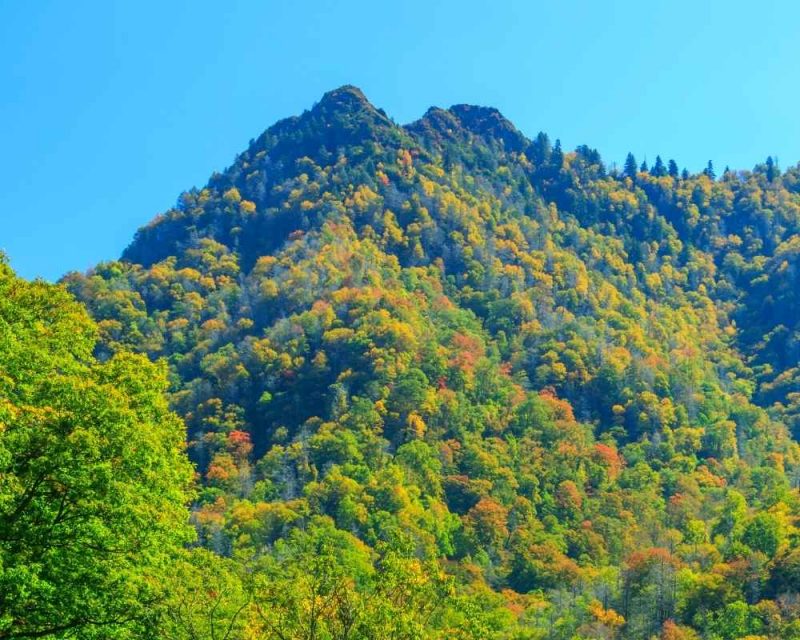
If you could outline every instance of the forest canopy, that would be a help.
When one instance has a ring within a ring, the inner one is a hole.
[[[685,171],[676,160],[657,157],[651,168],[630,155],[618,169],[585,144],[570,152],[543,133],[530,140],[495,109],[465,105],[431,109],[416,122],[401,127],[349,85],[328,93],[309,111],[271,126],[228,166],[141,229],[120,259],[65,277],[60,285],[86,307],[93,321],[61,289],[16,280],[4,266],[0,360],[0,449],[3,527],[0,622],[10,638],[80,613],[87,590],[61,592],[61,584],[90,589],[91,620],[115,620],[127,605],[135,616],[116,625],[130,634],[148,610],[155,638],[309,638],[693,639],[800,638],[800,459],[799,278],[800,167],[783,169],[771,158],[747,171]],[[82,515],[64,531],[75,538],[40,564],[30,560],[73,491]],[[30,539],[19,540],[13,516],[31,486],[42,489],[23,528]],[[99,551],[112,541],[132,564],[108,567]],[[180,416],[197,483],[190,493],[178,421]],[[22,451],[40,452],[45,442],[45,483]],[[74,561],[61,553],[81,553],[87,561],[77,574],[61,572]],[[36,600],[32,615],[6,606]],[[187,527],[184,505],[189,503],[194,542]],[[167,567],[161,592],[152,582]]]

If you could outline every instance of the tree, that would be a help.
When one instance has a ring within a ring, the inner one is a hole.
[[[635,158],[632,153],[629,152],[626,158],[623,171],[624,175],[633,179],[635,179],[637,174],[637,166]]]
[[[546,133],[540,132],[531,144],[531,160],[536,164],[540,166],[549,163],[552,151],[552,147],[549,138]]]
[[[664,622],[661,632],[660,640],[699,640],[700,636],[692,629],[687,627],[676,624],[673,620],[669,619]]]
[[[649,170],[648,165],[646,159],[641,163],[641,165],[639,169],[640,172],[647,173]]]
[[[661,155],[657,155],[655,163],[652,170],[652,174],[656,177],[662,177],[667,175],[667,170],[660,156]]]
[[[713,163],[710,159],[707,165],[703,172],[709,179],[713,181],[717,178],[714,170]]]
[[[668,172],[671,177],[677,179],[679,176],[679,171],[678,166],[674,159],[670,159],[668,163]]]
[[[770,559],[774,557],[777,552],[782,539],[781,523],[777,517],[769,513],[759,513],[750,520],[745,526],[742,536],[742,541],[753,550],[763,553]]]
[[[723,640],[736,640],[751,636],[756,636],[764,627],[755,610],[742,601],[735,601],[726,605],[723,610],[715,615],[709,627],[714,637]]]
[[[772,183],[776,177],[780,175],[780,172],[776,164],[771,156],[769,156],[766,161],[766,175],[768,182]]]
[[[561,145],[560,139],[557,139],[553,148],[552,154],[550,160],[551,164],[556,171],[560,170],[563,166],[564,162],[564,155],[562,150]]]
[[[437,569],[403,557],[394,551],[388,550],[373,564],[367,548],[345,532],[334,529],[326,519],[317,518],[305,532],[297,531],[278,543],[275,557],[263,557],[252,576],[252,587],[255,627],[259,629],[259,637],[271,640],[316,640],[320,638],[366,640],[370,638],[405,639],[431,636],[429,620],[450,598],[450,583]]]
[[[221,557],[203,549],[195,549],[184,554],[185,558],[176,564],[168,582],[169,598],[159,625],[159,635],[173,640],[238,640],[242,638],[251,606],[251,596],[241,575],[242,567],[240,563]]]
[[[159,585],[176,551],[191,538],[185,504],[192,473],[184,454],[182,425],[165,402],[166,372],[142,356],[120,354],[102,364],[91,356],[97,330],[86,314],[62,289],[41,282],[27,283],[15,277],[5,264],[0,263],[0,638],[38,637],[57,634],[93,638],[144,636],[143,625],[165,597]]]
[[[648,637],[643,631],[654,632],[668,619],[673,617],[676,597],[676,588],[675,573],[679,562],[668,550],[661,548],[652,548],[642,551],[636,551],[627,558],[623,578],[623,604],[622,613],[631,626],[639,631],[642,637]]]

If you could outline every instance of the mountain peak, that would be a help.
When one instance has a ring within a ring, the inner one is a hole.
[[[487,141],[500,141],[507,150],[520,152],[526,148],[527,140],[517,128],[495,108],[466,104],[456,104],[447,109],[431,107],[420,120],[408,125],[407,129],[412,132],[441,144],[445,140],[463,140],[472,136],[476,136]]]
[[[348,84],[324,93],[320,100],[302,114],[283,119],[271,126],[252,143],[248,151],[251,155],[269,151],[271,161],[280,161],[282,166],[291,167],[297,158],[308,157],[323,165],[335,159],[342,150],[351,145],[360,145],[369,140],[386,140],[397,135],[397,127],[382,109],[376,108],[358,87]]]
[[[327,113],[344,113],[353,114],[361,112],[365,112],[373,114],[378,114],[384,119],[388,120],[388,118],[383,110],[376,108],[367,98],[363,91],[359,88],[353,85],[348,84],[327,92],[322,97],[315,105],[312,109],[312,112],[318,113],[322,112]]]
[[[367,105],[371,106],[363,91],[354,85],[346,84],[329,91],[324,94],[318,104],[339,104],[354,103],[362,105]]]
[[[500,129],[512,131],[517,131],[515,126],[496,108],[467,104],[457,104],[450,107],[450,112],[460,119],[464,125],[477,131],[484,131],[496,129]]]

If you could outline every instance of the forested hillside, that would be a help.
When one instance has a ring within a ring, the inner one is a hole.
[[[495,109],[464,105],[431,110],[411,125],[399,126],[353,87],[341,87],[303,114],[274,124],[203,188],[183,192],[176,205],[142,228],[119,260],[64,278],[64,286],[91,311],[100,337],[94,354],[105,368],[136,351],[168,364],[170,406],[185,421],[189,455],[198,470],[198,490],[191,507],[198,545],[181,562],[168,604],[158,616],[163,638],[405,638],[678,639],[800,638],[800,448],[800,296],[800,167],[782,171],[771,158],[749,171],[689,173],[659,156],[651,168],[630,156],[619,171],[586,145],[568,152],[542,134],[530,141]]]

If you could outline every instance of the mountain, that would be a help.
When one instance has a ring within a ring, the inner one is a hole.
[[[622,172],[604,165],[598,152],[584,145],[569,153],[542,133],[531,141],[495,109],[466,105],[431,109],[414,124],[398,126],[352,85],[326,93],[309,111],[271,126],[226,168],[141,229],[120,258],[62,282],[89,310],[99,326],[98,359],[131,350],[169,363],[171,407],[184,419],[201,489],[192,510],[205,562],[192,576],[224,600],[183,599],[169,634],[220,624],[236,637],[303,638],[800,638],[800,537],[798,526],[800,387],[797,280],[800,251],[800,166],[783,171],[771,159],[749,171],[691,174],[659,159],[650,170],[629,157]],[[216,579],[229,586],[222,591],[202,581]]]

